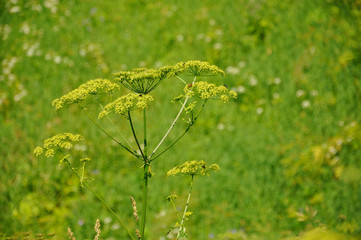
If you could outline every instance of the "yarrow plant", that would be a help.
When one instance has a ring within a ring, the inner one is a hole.
[[[81,168],[72,167],[74,163],[71,159],[71,150],[74,143],[85,140],[80,134],[66,133],[56,135],[44,141],[43,145],[35,149],[34,153],[37,157],[42,156],[49,158],[58,157],[59,163],[69,166],[75,176],[79,179],[81,186],[89,189],[107,209],[110,213],[119,223],[130,239],[144,240],[146,223],[148,191],[149,180],[152,176],[151,167],[152,163],[176,144],[194,125],[206,103],[210,100],[218,100],[225,103],[237,97],[236,93],[225,86],[207,82],[204,77],[217,77],[226,75],[217,66],[201,61],[180,62],[173,66],[167,66],[155,69],[137,68],[130,71],[122,71],[114,74],[115,82],[105,79],[99,79],[91,80],[52,102],[52,104],[56,111],[62,111],[66,106],[77,104],[94,125],[107,136],[140,161],[143,173],[143,192],[141,201],[142,205],[140,215],[138,213],[135,199],[131,197],[134,218],[139,228],[130,231],[101,196],[94,191],[88,184],[85,174],[85,167],[90,158],[86,157],[79,159]],[[181,81],[184,85],[180,95],[173,98],[172,102],[180,104],[180,109],[169,127],[165,132],[156,146],[151,152],[148,148],[147,129],[147,110],[155,100],[151,93],[166,79],[175,79]],[[180,175],[190,176],[190,188],[183,215],[179,217],[177,209],[178,222],[172,228],[177,230],[177,239],[183,239],[187,237],[184,225],[191,213],[187,211],[195,176],[207,176],[211,173],[220,170],[219,166],[215,164],[209,166],[203,161],[189,161],[170,170],[167,176]],[[88,112],[87,104],[90,97],[94,97],[100,108],[98,119],[106,118],[111,126],[117,129],[118,134],[124,139],[120,141],[101,126],[100,122]],[[136,146],[131,145],[117,128],[112,119],[115,114],[128,121]],[[182,133],[168,146],[162,146],[182,115],[187,125]],[[134,128],[132,113],[138,110],[143,111],[143,117],[143,139],[139,139]],[[112,100],[104,106],[101,100],[103,95],[109,95]],[[121,85],[132,92],[120,95]],[[175,207],[174,202],[176,197],[172,195],[166,199]],[[69,233],[70,239],[75,239],[73,235]]]

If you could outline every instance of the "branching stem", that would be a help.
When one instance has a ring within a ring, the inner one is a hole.
[[[132,240],[135,240],[134,236],[130,233],[126,227],[117,216],[112,209],[103,199],[103,198],[98,195],[85,181],[82,181],[82,184],[89,189],[92,193],[107,209],[111,214],[117,221],[127,233]],[[76,176],[80,179],[78,180],[82,180],[81,178],[75,170],[71,165],[71,163],[67,160],[69,159],[65,159],[65,160],[68,164],[68,165]]]
[[[158,149],[160,147],[175,125],[183,111],[189,98],[189,96],[187,96],[181,108],[176,117],[172,123],[168,130],[161,140],[157,146],[153,151],[150,156],[149,159],[153,158],[152,157]],[[193,80],[192,85],[194,84],[196,80],[196,75]]]
[[[208,100],[205,100],[202,105],[201,108],[194,119],[193,120],[187,127],[184,131],[176,140],[160,153],[156,156],[151,159],[151,161],[155,160],[156,159],[162,155],[168,150],[176,144],[190,129],[195,123],[199,116],[207,101]]]
[[[184,231],[184,223],[188,207],[190,200],[193,184],[194,178],[193,174],[191,177],[191,181],[189,191],[187,200],[185,208],[183,214],[179,229],[177,236],[176,240],[177,239],[180,237],[182,231]]]
[[[112,126],[118,133],[129,146],[131,149],[132,147],[132,146],[124,136],[115,125],[108,115],[107,113],[106,116],[106,117]],[[102,104],[97,96],[96,97],[96,98],[102,110],[105,111],[105,110]]]
[[[101,127],[89,114],[85,109],[84,107],[81,107],[83,111],[86,115],[96,127],[100,130],[105,134],[119,145],[125,149],[126,150],[133,155],[138,158],[140,157],[138,153],[136,153],[136,151],[130,149],[117,140]]]
[[[130,112],[128,110],[128,119],[130,123],[131,128],[133,135],[133,136],[135,140],[139,150],[141,154],[143,161],[145,158],[145,157],[141,147],[137,138],[134,128],[132,121]]]

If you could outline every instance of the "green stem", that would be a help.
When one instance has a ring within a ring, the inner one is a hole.
[[[131,128],[133,135],[134,138],[138,147],[140,152],[143,159],[144,160],[146,159],[144,155],[138,140],[135,132],[131,117],[129,110],[128,112],[128,119],[130,123]]]
[[[146,110],[144,107],[143,111],[143,115],[144,129],[144,155],[146,159],[147,157],[147,133],[146,128],[147,130],[146,125],[147,125],[146,116]]]
[[[143,113],[144,133],[144,153],[143,157],[144,163],[144,173],[143,194],[142,209],[141,228],[141,240],[144,240],[145,232],[146,218],[148,191],[148,180],[150,176],[150,165],[147,156],[147,130],[146,132],[147,127],[146,114],[146,110],[144,107]]]
[[[178,120],[184,109],[190,97],[188,95],[185,99],[184,103],[182,104],[181,108],[178,113],[176,117],[167,131],[159,143],[150,155],[150,157],[148,158],[152,159],[151,158],[162,144],[173,128]],[[195,76],[192,83],[192,87],[191,90],[193,87],[193,85],[196,81],[196,76]]]
[[[193,119],[192,123],[189,124],[185,130],[176,140],[160,153],[156,156],[151,159],[151,161],[152,161],[159,157],[172,147],[186,134],[195,123],[199,116],[207,101],[208,100],[205,100],[202,105],[201,108],[197,114],[197,116]]]
[[[81,107],[83,111],[86,115],[93,123],[95,126],[110,138],[126,150],[133,155],[138,158],[141,157],[135,151],[130,149],[124,145],[120,142],[118,141],[106,131],[92,118],[84,108],[85,107]]]
[[[144,165],[144,173],[143,192],[143,196],[142,207],[141,226],[141,240],[144,240],[145,229],[146,219],[147,201],[148,188],[149,170],[149,164],[147,163],[145,164]]]
[[[115,125],[111,119],[110,118],[108,114],[107,113],[106,117],[112,126],[118,133],[129,146],[131,148],[132,148],[131,144],[128,141],[120,131]],[[103,111],[105,111],[105,110],[102,104],[97,96],[96,97],[96,98],[98,102],[98,103]]]
[[[177,239],[179,238],[182,231],[183,231],[184,227],[183,224],[184,226],[185,217],[187,210],[190,200],[193,184],[194,177],[193,174],[191,177],[191,181],[189,191],[187,200],[186,204],[182,218],[181,222],[177,236],[176,240]]]
[[[117,221],[127,233],[130,237],[131,239],[135,240],[134,236],[132,235],[121,221],[114,212],[111,208],[96,192],[84,181],[81,183],[84,184],[93,194],[107,209],[111,214]],[[76,176],[81,180],[81,178],[75,170],[75,169],[71,167],[71,163],[66,159],[66,161],[68,164],[68,165]]]
[[[176,213],[176,215],[178,219],[179,222],[181,222],[181,219],[178,213],[178,211],[175,205],[173,200],[171,199],[170,201]]]

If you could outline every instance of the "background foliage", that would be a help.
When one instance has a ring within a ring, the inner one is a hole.
[[[56,162],[35,159],[31,151],[45,139],[59,132],[76,132],[85,136],[89,141],[76,147],[77,154],[91,156],[88,170],[94,181],[90,182],[123,218],[131,220],[132,212],[129,196],[140,199],[141,175],[138,164],[127,154],[117,148],[89,122],[79,109],[73,108],[58,114],[51,107],[51,101],[90,79],[112,77],[112,72],[141,66],[156,67],[194,59],[208,61],[227,71],[225,83],[239,93],[239,98],[230,105],[210,104],[188,136],[178,144],[172,154],[166,153],[154,166],[155,175],[151,180],[150,192],[149,239],[163,239],[176,219],[171,207],[163,203],[167,195],[176,193],[185,197],[187,181],[176,178],[166,178],[167,170],[184,161],[200,159],[219,164],[223,170],[212,177],[196,180],[191,210],[195,212],[187,229],[192,239],[287,239],[309,230],[304,239],[330,239],[330,234],[337,240],[361,234],[361,163],[360,88],[361,38],[361,4],[359,0],[296,1],[292,0],[156,1],[108,1],[8,0],[0,2],[0,194],[0,232],[5,236],[19,236],[28,231],[35,233],[56,233],[54,239],[64,239],[68,225],[80,239],[91,239],[94,234],[93,227],[96,219],[101,218],[103,239],[122,239],[123,233],[97,201],[79,186],[79,182],[65,169],[58,167]],[[175,83],[166,82],[157,89],[156,96],[165,105],[155,104],[150,110],[153,115],[149,135],[155,139],[161,138],[160,130],[170,125],[169,113],[175,115],[175,110],[169,102]],[[148,143],[154,147],[157,141]]]

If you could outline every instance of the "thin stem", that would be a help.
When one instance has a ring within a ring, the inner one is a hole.
[[[185,84],[187,85],[187,82],[186,82],[181,78],[179,76],[175,76]]]
[[[201,108],[197,114],[197,115],[193,120],[187,127],[183,133],[171,144],[165,149],[163,151],[153,158],[150,160],[152,161],[164,154],[164,153],[176,144],[190,129],[195,123],[204,107],[207,101],[208,100],[205,100],[202,105]]]
[[[176,212],[176,216],[177,216],[179,222],[181,222],[181,219],[178,213],[179,212],[176,207],[173,200],[171,198],[170,201],[173,207]]]
[[[175,125],[184,109],[189,98],[189,96],[187,96],[181,108],[173,122],[168,130],[161,140],[157,146],[153,151],[149,158],[150,160],[151,158],[162,144],[168,135]],[[194,77],[194,79],[192,83],[192,86],[195,82],[196,80],[196,77]]]
[[[144,240],[145,232],[146,218],[147,206],[148,184],[148,180],[150,176],[150,165],[147,156],[147,130],[146,132],[147,127],[146,114],[146,110],[144,107],[143,113],[144,133],[144,153],[143,157],[144,163],[144,170],[143,195],[142,208],[141,227],[141,240]]]
[[[93,194],[107,209],[111,214],[118,222],[127,233],[130,237],[131,239],[135,240],[134,236],[132,235],[121,221],[114,212],[111,208],[96,192],[84,181],[81,183],[84,184]],[[68,164],[68,165],[76,176],[81,180],[81,178],[75,170],[75,169],[71,167],[71,163],[67,160],[69,159],[65,159],[65,160]]]
[[[147,203],[148,186],[149,172],[149,167],[150,167],[148,163],[147,163],[145,164],[144,165],[144,173],[143,192],[143,196],[142,207],[141,226],[141,240],[144,240],[145,230],[146,219]]]
[[[147,157],[147,133],[146,128],[147,130],[146,125],[147,125],[146,116],[146,108],[144,108],[143,110],[143,114],[144,130],[144,155],[146,159]]]
[[[138,158],[139,158],[139,154],[134,150],[132,150],[125,146],[120,142],[118,141],[106,131],[92,118],[84,108],[85,107],[81,107],[83,111],[86,115],[96,127],[100,130],[110,138],[126,150],[133,155]]]
[[[181,222],[177,236],[176,240],[177,239],[179,238],[182,231],[183,231],[184,227],[183,224],[184,226],[185,217],[187,210],[190,200],[192,189],[193,185],[194,175],[191,176],[191,181],[189,191],[187,200],[185,208],[183,214]]]
[[[145,157],[142,150],[136,135],[132,121],[131,116],[129,110],[128,113],[128,119],[130,123],[131,128],[133,135],[134,138],[141,154],[143,159],[145,160]]]
[[[111,124],[113,127],[123,139],[129,146],[131,149],[132,147],[132,146],[127,140],[124,136],[115,125],[108,115],[107,113],[106,116],[108,120]],[[96,97],[96,98],[102,110],[105,111],[105,110],[102,104],[97,96]]]

